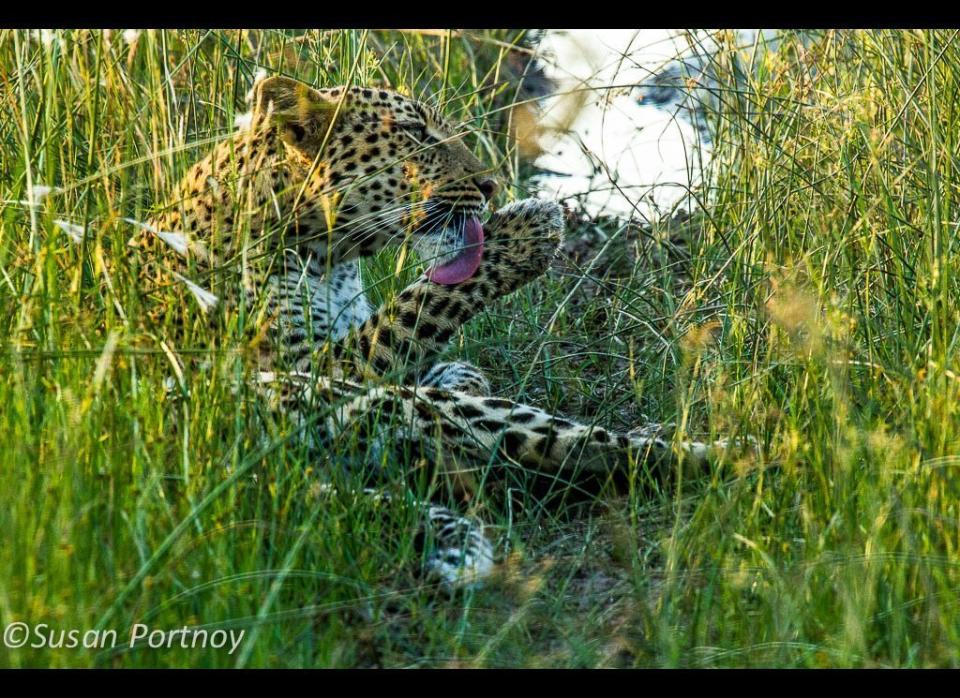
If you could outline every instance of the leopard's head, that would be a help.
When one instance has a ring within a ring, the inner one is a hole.
[[[496,179],[463,143],[464,130],[449,122],[431,107],[391,90],[358,87],[315,89],[285,77],[271,77],[255,84],[252,127],[282,142],[285,197],[280,197],[292,207],[297,236],[322,258],[338,261],[370,255],[389,245],[402,243],[408,235],[425,262],[432,265],[428,273],[438,283],[456,283],[472,275],[482,257],[483,231],[479,216],[497,189]]]

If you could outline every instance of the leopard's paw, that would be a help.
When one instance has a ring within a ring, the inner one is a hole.
[[[438,583],[442,589],[449,593],[462,589],[477,589],[492,572],[494,567],[494,551],[492,543],[484,535],[482,524],[465,517],[461,517],[442,507],[431,507],[429,513],[429,524],[433,530],[434,546],[428,555],[425,564],[425,575],[428,580]]]
[[[469,362],[456,361],[452,362],[438,362],[431,367],[418,379],[418,385],[437,388],[448,392],[455,391],[477,396],[486,396],[491,395],[492,389],[488,380],[481,370]]]
[[[515,281],[523,283],[539,276],[547,270],[556,254],[563,237],[565,226],[564,210],[558,203],[537,199],[525,199],[508,205],[493,213],[485,228],[488,244],[486,253],[494,263],[502,260],[505,273],[513,276]]]

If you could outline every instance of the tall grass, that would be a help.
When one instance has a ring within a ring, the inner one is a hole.
[[[693,399],[701,398],[718,426],[731,413],[763,433],[768,448],[761,460],[733,464],[687,511],[664,542],[665,585],[646,626],[653,637],[651,659],[670,664],[829,666],[952,666],[958,663],[957,582],[957,302],[958,226],[957,91],[960,52],[956,32],[827,32],[805,43],[790,36],[779,51],[739,73],[751,77],[740,88],[720,91],[716,120],[718,157],[708,199],[704,267],[725,263],[723,275],[702,290],[725,304],[719,339],[696,357],[690,375]],[[719,57],[721,73],[735,70],[731,54]]]
[[[652,236],[684,235],[693,253],[681,276],[671,259],[647,252],[648,234],[611,221],[586,223],[576,234],[601,231],[607,249],[599,260],[571,262],[475,319],[453,342],[458,353],[486,368],[501,394],[624,429],[648,419],[677,422],[679,432],[703,437],[750,432],[762,441],[758,456],[719,464],[707,478],[680,472],[659,492],[604,496],[574,516],[516,492],[475,503],[507,552],[501,577],[479,591],[443,599],[416,579],[412,509],[382,510],[366,497],[330,497],[318,487],[316,472],[336,461],[308,461],[295,432],[271,419],[258,396],[244,386],[242,353],[209,351],[199,325],[181,346],[169,347],[135,330],[141,290],[122,270],[131,229],[120,218],[144,219],[191,162],[229,131],[258,67],[318,84],[383,83],[437,98],[447,112],[479,129],[472,145],[522,193],[524,186],[500,109],[511,88],[496,86],[516,32],[452,33],[159,31],[130,34],[71,31],[44,37],[0,31],[0,199],[0,531],[0,622],[45,623],[56,629],[114,628],[120,637],[115,650],[0,648],[2,666],[952,666],[958,664],[957,403],[957,84],[960,56],[954,32],[823,32],[802,39],[787,33],[777,53],[720,51],[714,67],[721,86],[710,109],[715,145],[702,214],[678,232],[655,226]],[[165,629],[195,626],[246,630],[240,650],[123,648],[134,623]],[[394,274],[396,254],[385,254],[364,267],[378,300],[397,290],[413,271]],[[59,189],[27,206],[38,184]],[[523,487],[519,474],[500,488]]]

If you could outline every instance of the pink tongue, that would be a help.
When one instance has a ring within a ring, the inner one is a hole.
[[[463,248],[454,259],[446,263],[432,267],[426,271],[426,277],[433,282],[444,285],[453,285],[464,281],[472,277],[476,272],[482,260],[484,236],[482,225],[477,217],[471,217],[465,223],[463,235]]]

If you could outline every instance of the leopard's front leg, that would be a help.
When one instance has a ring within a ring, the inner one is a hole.
[[[564,227],[562,207],[555,203],[529,199],[507,206],[494,213],[485,226],[486,238],[482,261],[478,270],[470,279],[454,285],[439,285],[422,276],[383,306],[335,349],[360,376],[390,376],[392,382],[402,383],[408,374],[419,371],[443,351],[454,332],[488,304],[511,293],[540,276],[546,271],[558,248]]]

